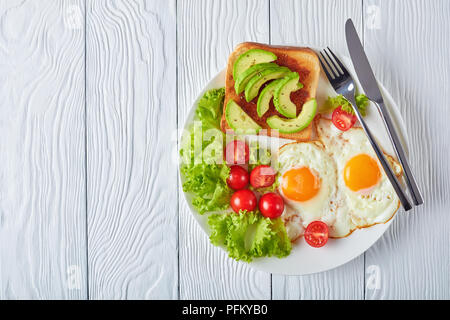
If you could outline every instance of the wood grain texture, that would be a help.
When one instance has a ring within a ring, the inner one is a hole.
[[[42,1],[2,0],[0,6],[0,160],[0,299],[271,299],[450,299],[450,187],[447,155],[450,148],[447,104],[450,99],[450,63],[447,58],[450,47],[450,1],[446,0],[318,0],[232,0],[106,1],[92,0]],[[384,236],[365,254],[339,268],[317,275],[296,277],[271,276],[229,259],[226,253],[211,245],[191,215],[178,185],[176,158],[176,128],[181,129],[192,103],[207,81],[225,66],[228,55],[237,43],[249,40],[277,44],[328,46],[345,53],[344,22],[349,16],[355,21],[378,79],[385,85],[399,104],[407,126],[411,164],[423,190],[426,204],[409,214],[400,213]],[[373,288],[373,270],[379,270],[380,286]]]
[[[192,104],[208,81],[226,66],[227,58],[229,54],[238,43],[245,41],[269,42],[268,13],[268,1],[215,1],[203,1],[178,1],[177,11],[178,33],[178,122],[181,129]],[[208,238],[197,224],[184,199],[181,191],[179,197],[180,240],[179,244],[180,256],[180,299],[270,299],[270,275],[262,272],[254,271],[245,264],[236,262],[227,257],[226,253],[211,244]]]
[[[408,130],[410,161],[423,192],[425,204],[408,214],[402,213],[398,215],[390,229],[366,254],[366,266],[374,265],[378,267],[381,278],[380,287],[366,288],[366,299],[450,299],[450,214],[450,190],[448,156],[450,131],[448,109],[450,78],[450,63],[448,57],[450,46],[448,35],[450,31],[450,2],[446,0],[438,1],[381,1],[365,0],[365,47],[377,78],[384,83],[400,106]],[[368,272],[366,283],[372,275]]]
[[[177,192],[177,180],[176,163],[172,161],[172,149],[176,149],[176,140],[171,142],[171,135],[176,129],[176,27],[175,1],[87,1],[87,36],[86,40],[87,52],[87,140],[88,224],[89,295],[90,299],[177,299],[177,203],[174,199]]]
[[[353,19],[357,28],[361,31],[362,21],[361,11],[363,3],[359,0],[351,1],[338,0],[328,1],[307,0],[299,1],[294,0],[290,1],[271,1],[270,11],[271,31],[271,44],[288,44],[300,46],[309,45],[315,47],[322,47],[329,46],[339,52],[347,53],[344,30],[345,21],[349,18]],[[346,264],[333,270],[309,276],[292,277],[273,275],[272,282],[273,299],[364,299],[364,255],[361,256]]]
[[[0,299],[81,299],[86,297],[85,179],[84,98],[84,1],[48,1],[32,2],[7,0],[0,3],[0,127]]]

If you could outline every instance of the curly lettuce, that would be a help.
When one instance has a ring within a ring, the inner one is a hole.
[[[186,133],[182,137],[180,153],[182,164],[180,170],[184,178],[183,191],[191,193],[193,196],[192,204],[200,214],[211,211],[223,210],[228,208],[232,190],[227,186],[226,179],[228,178],[230,169],[223,163],[223,149],[224,133],[219,129],[222,112],[225,90],[221,88],[211,90],[205,93],[199,102],[196,111],[196,117],[193,124]]]
[[[342,105],[342,110],[352,114],[354,114],[354,111],[351,105],[346,98],[340,95],[333,97],[329,97],[319,112],[327,113],[331,112],[338,107]],[[366,116],[367,112],[367,107],[369,104],[369,99],[363,94],[359,94],[355,96],[356,104],[362,116]]]
[[[225,88],[221,88],[217,89],[208,90],[204,95],[199,101],[196,111],[196,115],[206,129],[217,128],[217,130],[220,126],[220,122],[223,110],[223,106],[225,94]]]
[[[181,168],[181,172],[185,178],[183,185],[183,191],[192,193],[193,197],[192,204],[200,214],[204,214],[205,212],[223,210],[228,208],[232,190],[227,186],[226,179],[228,178],[230,169],[225,165],[209,164],[201,163],[203,164],[191,165],[186,165]]]
[[[251,262],[254,258],[275,256],[281,258],[289,255],[292,248],[291,243],[287,235],[284,224],[280,218],[274,219],[265,218],[258,211],[252,212],[242,211],[238,214],[233,212],[225,214],[216,214],[208,216],[208,221],[211,231],[210,240],[214,245],[223,246],[226,248],[230,257],[240,261]]]

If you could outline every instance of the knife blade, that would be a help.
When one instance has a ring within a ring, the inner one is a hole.
[[[383,100],[381,93],[378,86],[377,81],[368,60],[355,28],[351,19],[348,19],[345,26],[345,30],[348,49],[359,80],[364,90],[365,94],[369,99],[377,102]]]
[[[376,104],[387,130],[389,136],[397,156],[404,170],[407,185],[413,199],[414,204],[417,205],[423,204],[423,199],[407,160],[403,147],[385,104],[376,79],[355,28],[351,19],[347,19],[345,26],[345,31],[348,50],[357,75],[360,82],[367,97]]]

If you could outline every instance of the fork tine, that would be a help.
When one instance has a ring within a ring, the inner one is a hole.
[[[344,75],[349,75],[349,74],[346,68],[345,67],[333,52],[328,46],[327,48],[328,50],[334,58],[335,62],[338,64],[342,71]]]
[[[319,56],[319,61],[322,67],[322,68],[326,75],[329,80],[333,79],[334,78],[328,71],[324,63],[323,63],[321,58]],[[319,53],[320,55],[321,57],[321,53]]]
[[[330,80],[338,77],[338,76],[331,67],[329,63],[325,57],[322,53],[323,52],[319,52],[321,59],[319,59],[320,63],[321,63],[322,67],[325,72],[327,76]],[[330,71],[328,71],[329,68]],[[328,69],[327,68],[328,66]]]
[[[339,76],[340,76],[344,73],[338,68],[338,66],[325,49],[324,51],[328,58],[328,61],[330,61],[330,63],[334,69],[335,71],[338,75]]]

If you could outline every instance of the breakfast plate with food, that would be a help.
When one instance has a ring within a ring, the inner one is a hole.
[[[329,270],[347,262],[363,253],[381,237],[400,208],[400,202],[350,104],[343,96],[336,94],[323,71],[316,50],[305,47],[274,46],[247,42],[237,46],[229,56],[227,68],[215,76],[207,85],[194,104],[187,118],[180,140],[180,178],[185,197],[194,217],[209,237],[212,244],[223,248],[231,258],[248,264],[256,269],[278,274],[301,275]],[[383,150],[393,172],[401,181],[402,167],[397,160],[381,118],[361,90],[356,96],[357,107]],[[406,131],[395,103],[384,87],[380,85],[381,91],[403,141]],[[340,56],[350,73],[355,74],[348,57]]]

